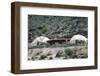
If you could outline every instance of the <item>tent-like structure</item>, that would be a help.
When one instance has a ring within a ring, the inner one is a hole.
[[[87,43],[87,38],[79,34],[76,35],[74,35],[70,40],[71,45],[72,44],[76,44],[76,40],[83,41],[86,43]]]
[[[40,36],[36,38],[36,40],[35,38],[31,44],[33,46],[37,46],[39,42],[40,43],[47,43],[48,39],[49,41],[50,39],[44,36]]]

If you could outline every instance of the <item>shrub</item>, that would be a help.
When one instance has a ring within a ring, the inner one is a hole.
[[[45,59],[47,57],[45,55],[41,55],[39,59],[40,60]]]
[[[63,50],[59,50],[56,55],[56,57],[61,57],[66,55],[64,53]]]
[[[47,58],[50,60],[51,60],[54,58],[52,57]]]
[[[74,54],[70,57],[73,58],[78,58],[78,55]]]
[[[65,57],[71,57],[73,55],[73,51],[72,50],[67,48],[67,49],[64,50],[65,54]]]

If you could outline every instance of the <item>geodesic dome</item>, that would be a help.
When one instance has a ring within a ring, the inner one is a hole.
[[[75,35],[70,39],[70,43],[75,44],[76,42],[76,40],[81,40],[87,42],[87,38],[82,35],[78,34],[79,35]]]

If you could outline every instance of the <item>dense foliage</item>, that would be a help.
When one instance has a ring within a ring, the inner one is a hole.
[[[88,18],[86,17],[75,17],[71,16],[73,17],[67,16],[50,16],[34,15],[28,15],[28,41],[31,42],[37,37],[40,36],[45,36],[51,39],[58,38],[69,38],[76,34],[80,34],[86,37],[88,37]]]

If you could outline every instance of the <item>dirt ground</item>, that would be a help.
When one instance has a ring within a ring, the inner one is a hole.
[[[28,52],[28,60],[47,60],[60,59],[69,59],[82,58],[87,58],[88,56],[88,50],[87,46],[69,46],[67,47],[63,47],[49,48],[39,48],[29,49]]]

